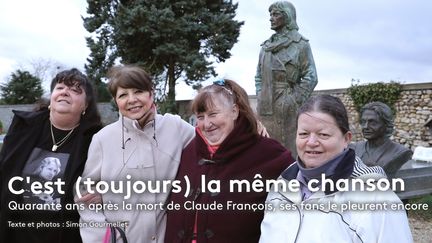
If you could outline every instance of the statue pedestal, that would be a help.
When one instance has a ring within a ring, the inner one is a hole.
[[[421,197],[432,193],[432,163],[430,162],[418,161],[414,160],[410,160],[404,164],[399,171],[395,174],[394,178],[402,178],[405,183],[405,191],[396,191],[397,195],[402,199],[407,199]]]

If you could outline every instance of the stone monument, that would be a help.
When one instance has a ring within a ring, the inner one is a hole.
[[[291,151],[294,157],[296,157],[296,147],[295,143],[296,131],[296,122],[297,110],[311,94],[317,83],[317,74],[311,49],[308,40],[298,32],[298,26],[296,22],[296,11],[293,5],[287,1],[281,1],[271,4],[269,8],[271,29],[275,31],[273,35],[261,45],[261,50],[259,56],[259,60],[255,80],[257,96],[257,111],[260,119],[271,136],[280,142]]]
[[[412,158],[412,151],[400,144],[392,141],[390,139],[394,129],[394,125],[393,114],[389,106],[381,102],[372,102],[363,106],[360,112],[361,117],[360,121],[363,137],[367,140],[351,144],[351,147],[355,150],[357,155],[361,158],[366,165],[371,166],[379,165],[383,168],[389,177],[393,177],[403,164]]]

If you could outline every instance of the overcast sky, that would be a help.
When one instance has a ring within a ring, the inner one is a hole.
[[[388,81],[392,80],[407,83],[432,82],[432,0],[414,0],[410,1],[394,0],[298,0],[291,2],[296,6],[299,32],[310,40],[318,74],[318,90],[349,87],[353,78],[364,82]],[[1,0],[0,5],[0,81],[4,81],[17,68],[39,58],[54,60],[68,67],[77,67],[82,70],[89,53],[84,37],[88,35],[82,25],[81,15],[86,15],[86,0],[15,0],[11,1]],[[228,77],[237,81],[251,94],[255,93],[254,78],[260,46],[273,32],[270,28],[268,6],[275,1],[265,0],[239,0],[237,19],[245,22],[241,30],[239,40],[231,51],[232,57],[225,63],[216,65],[219,77]],[[192,93],[184,89],[182,84],[177,90],[179,99],[192,98]]]

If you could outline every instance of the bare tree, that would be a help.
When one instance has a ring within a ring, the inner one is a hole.
[[[33,58],[28,61],[29,62],[24,65],[26,68],[22,68],[22,69],[27,70],[34,76],[38,78],[42,81],[42,86],[45,92],[45,94],[49,94],[50,84],[53,78],[59,71],[63,70],[67,67],[66,66],[58,61],[48,58]]]

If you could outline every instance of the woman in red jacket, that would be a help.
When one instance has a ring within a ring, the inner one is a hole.
[[[275,140],[261,136],[257,133],[257,123],[256,118],[250,106],[245,90],[233,81],[229,80],[218,80],[213,84],[202,89],[192,102],[192,110],[197,116],[196,136],[183,151],[179,169],[177,175],[177,179],[182,181],[181,192],[172,192],[167,203],[168,217],[165,242],[237,242],[258,242],[260,235],[260,223],[263,217],[264,210],[272,210],[264,204],[267,193],[266,189],[261,190],[230,188],[230,182],[237,180],[244,180],[250,183],[257,179],[262,180],[265,185],[266,180],[276,179],[279,175],[293,160],[291,153]],[[190,181],[190,185],[186,186],[185,177]]]

